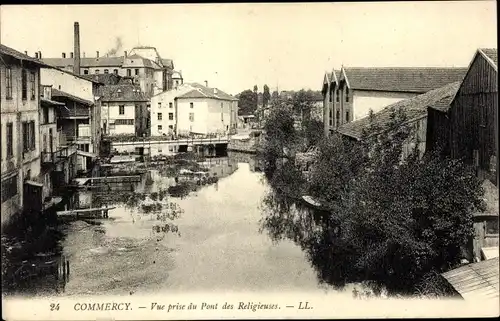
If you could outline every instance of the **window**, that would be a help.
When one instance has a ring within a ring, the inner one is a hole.
[[[19,176],[15,175],[11,177],[6,179],[1,182],[1,193],[2,203],[10,199],[16,195],[17,195],[17,181],[18,177]]]
[[[157,116],[158,120],[162,120],[162,113],[158,113]]]
[[[156,126],[158,127],[158,131],[162,131],[162,125],[161,125]]]
[[[119,115],[124,115],[125,112],[124,109],[125,106],[123,105],[119,105]]]
[[[139,75],[139,69],[135,69],[135,75]]]
[[[113,72],[115,75],[118,75],[118,69],[114,69]]]
[[[339,126],[340,122],[340,112],[341,111],[337,110],[336,115],[336,126]]]
[[[31,100],[35,100],[36,94],[36,87],[35,74],[34,72],[30,72],[30,96]]]
[[[89,74],[89,70],[84,70],[84,74],[86,75]]]
[[[330,109],[329,114],[329,125],[332,126],[333,126],[333,109]]]
[[[194,103],[192,101],[190,104],[190,108],[193,108],[194,107]]]
[[[223,103],[221,101],[221,109],[223,109]]]
[[[127,76],[130,77],[131,75],[131,69],[127,69]]]
[[[174,118],[174,114],[172,113],[170,113],[168,114],[169,120],[173,120]]]
[[[22,72],[22,99],[25,100],[27,99],[27,74],[26,70],[23,69]]]
[[[169,102],[169,108],[173,108],[173,106],[172,102]]]
[[[346,111],[346,122],[349,122],[349,111]]]
[[[336,102],[339,102],[340,100],[340,92],[337,88],[336,93]]]
[[[349,102],[349,88],[346,87],[345,96],[346,96],[345,99],[346,102]]]
[[[108,69],[104,69],[104,74],[109,74],[109,70]]]
[[[115,125],[134,125],[134,119],[116,119],[115,121]]]
[[[333,102],[333,94],[334,94],[333,90],[329,90],[328,94],[329,92],[329,102]]]
[[[22,123],[23,145],[23,152],[27,152],[31,151],[35,149],[35,138],[36,140],[35,134],[36,136],[35,129],[35,124],[34,120],[29,122],[24,122]]]
[[[9,157],[13,156],[13,123],[7,123],[6,129],[7,147],[7,157]]]
[[[97,68],[95,71],[95,74],[99,74],[100,72],[99,68],[98,70]]]
[[[189,113],[189,119],[192,123],[194,120],[194,113]]]
[[[223,123],[224,119],[223,114],[221,111],[221,120]]]
[[[9,66],[8,68],[6,68],[5,72],[6,94],[6,99],[12,99],[12,70]]]
[[[169,125],[169,130],[173,130],[173,125]]]
[[[161,102],[158,102],[158,108],[161,108]]]

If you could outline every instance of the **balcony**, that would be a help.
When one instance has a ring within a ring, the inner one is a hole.
[[[41,153],[41,157],[42,163],[44,163],[49,164],[47,163],[55,164],[69,157],[76,152],[77,148],[76,145],[71,145],[62,148],[54,152],[43,152]]]

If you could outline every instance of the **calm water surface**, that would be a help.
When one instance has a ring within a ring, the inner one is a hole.
[[[168,202],[174,202],[182,211],[180,217],[172,221],[178,226],[178,233],[155,233],[153,226],[163,223],[156,213],[147,213],[136,207],[128,207],[116,201],[125,190],[148,193],[161,191],[176,183],[172,177],[165,177],[157,171],[151,172],[152,182],[142,182],[120,190],[114,187],[109,190],[80,193],[80,204],[88,206],[95,206],[104,203],[117,206],[109,212],[109,219],[93,223],[89,221],[75,221],[60,225],[53,231],[64,234],[58,240],[62,254],[70,263],[70,275],[59,289],[59,293],[64,295],[101,294],[137,294],[164,291],[222,291],[227,290],[244,291],[272,290],[325,291],[318,283],[316,274],[300,248],[288,239],[274,244],[266,232],[260,232],[263,209],[263,199],[269,189],[261,173],[255,170],[255,163],[249,156],[233,154],[228,157],[206,162],[211,174],[216,173],[219,178],[218,183],[201,186],[183,198],[168,196]],[[24,292],[36,295],[55,291],[55,286],[42,277],[26,286]]]

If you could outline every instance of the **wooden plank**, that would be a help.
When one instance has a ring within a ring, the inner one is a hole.
[[[74,215],[82,213],[86,213],[102,211],[115,209],[117,207],[103,207],[99,208],[95,208],[83,209],[78,209],[63,211],[58,211],[57,214],[59,216]]]

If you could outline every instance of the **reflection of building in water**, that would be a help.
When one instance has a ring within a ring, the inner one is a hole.
[[[246,153],[235,152],[233,151],[228,151],[228,157],[233,160],[237,163],[248,163],[251,171],[253,172],[260,171],[259,163],[255,155]]]
[[[210,176],[217,176],[218,178],[222,178],[231,175],[237,168],[237,161],[229,157],[224,157],[220,158],[208,158],[203,162],[198,163],[203,167],[208,168]]]

